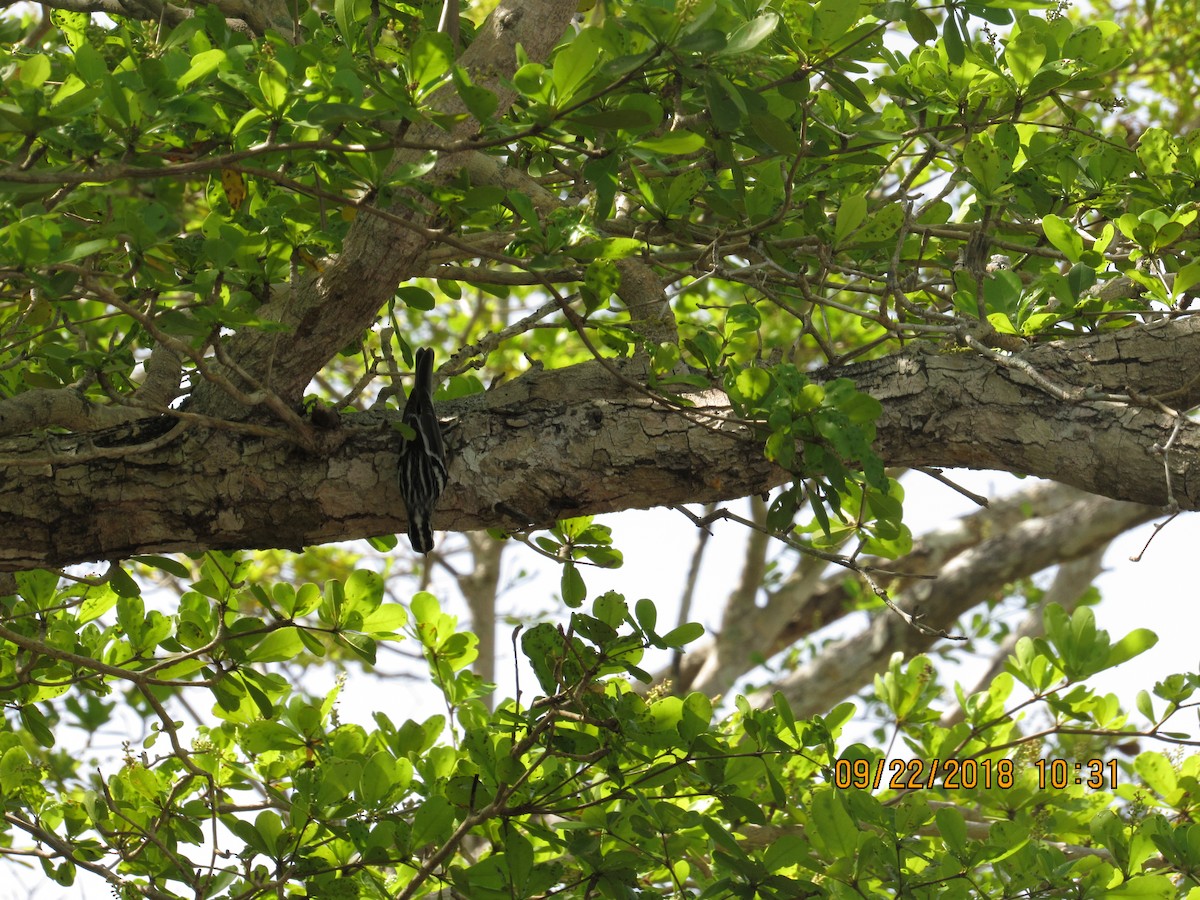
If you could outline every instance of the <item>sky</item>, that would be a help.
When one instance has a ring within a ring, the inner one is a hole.
[[[1098,627],[1107,630],[1114,642],[1135,628],[1146,627],[1158,633],[1159,643],[1143,655],[1088,680],[1096,690],[1114,693],[1127,710],[1133,710],[1137,692],[1176,672],[1198,671],[1200,651],[1194,636],[1200,632],[1200,620],[1190,548],[1200,544],[1200,518],[1184,513],[1159,532],[1139,563],[1129,559],[1142,550],[1153,529],[1149,523],[1120,536],[1108,549],[1097,584],[1103,600],[1095,610]],[[675,625],[682,587],[696,541],[696,527],[678,510],[658,509],[618,513],[596,519],[612,528],[614,545],[624,553],[624,564],[619,570],[584,569],[589,601],[609,590],[619,591],[631,603],[645,596],[655,600],[662,631]],[[694,598],[691,618],[711,629],[718,625],[725,600],[739,576],[745,529],[734,522],[716,522]],[[548,611],[567,614],[558,597],[559,567],[516,545],[504,556],[507,573],[525,569],[527,576],[501,598],[500,609],[525,614]],[[911,472],[905,479],[905,520],[915,537],[948,524],[952,519],[977,509],[969,499],[927,477]],[[1028,488],[1036,479],[1019,479],[1007,473],[946,470],[947,477],[966,488],[991,498]],[[346,720],[368,724],[381,696],[371,685],[349,683],[339,705]],[[404,717],[422,718],[443,711],[433,688],[420,680],[392,685],[408,702]],[[498,697],[512,696],[514,683],[509,625],[498,626]],[[447,611],[460,616],[460,627],[468,627],[466,611],[455,590],[435,579],[434,587]],[[979,659],[951,673],[970,691],[987,662]],[[1173,729],[1200,735],[1195,714],[1173,718]],[[861,614],[834,625],[834,634],[849,634],[864,626]],[[666,654],[648,656],[641,667],[651,671],[668,662]],[[536,684],[527,666],[520,671],[523,692]],[[734,501],[728,505],[734,512],[745,513],[744,501]],[[1047,585],[1051,571],[1036,579]]]
[[[1194,635],[1200,634],[1200,606],[1191,552],[1200,544],[1200,521],[1195,514],[1183,514],[1159,532],[1139,563],[1129,559],[1143,548],[1153,529],[1149,523],[1122,535],[1104,554],[1104,571],[1096,582],[1103,598],[1096,611],[1098,627],[1106,629],[1114,641],[1135,628],[1147,627],[1159,634],[1159,643],[1147,653],[1090,680],[1093,687],[1117,694],[1124,706],[1132,708],[1137,691],[1177,671],[1198,671],[1200,650]],[[662,601],[659,621],[674,620],[665,605],[676,609],[681,579],[695,541],[694,530],[679,512],[658,510],[635,514],[644,521],[614,517],[615,537],[626,556],[623,570],[613,574],[612,588],[634,596],[649,596]],[[905,520],[915,537],[946,524],[952,519],[978,509],[969,499],[927,477],[911,473],[905,480]],[[693,608],[699,621],[715,626],[724,599],[738,574],[740,541],[732,552],[723,541],[713,541],[715,557],[707,558]],[[1001,472],[946,470],[947,477],[970,490],[992,497],[1023,490],[1034,482]],[[598,576],[590,575],[589,589],[596,580],[595,594],[603,591]],[[720,522],[717,527],[731,532],[739,526]],[[674,547],[668,550],[662,543],[667,534]],[[1187,724],[1199,735],[1194,716]],[[968,689],[975,684],[969,676],[963,680]]]

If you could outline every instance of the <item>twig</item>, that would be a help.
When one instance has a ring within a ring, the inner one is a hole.
[[[989,498],[975,493],[958,484],[944,475],[941,470],[929,467],[915,466],[914,470],[926,475],[943,484],[967,498],[981,507],[988,508],[990,504]]]
[[[939,628],[927,625],[920,620],[924,617],[919,613],[909,613],[898,606],[886,591],[873,579],[872,574],[881,574],[886,576],[932,580],[937,576],[932,574],[896,572],[869,565],[863,565],[844,555],[825,552],[803,544],[782,533],[770,530],[723,508],[714,512],[708,519],[722,518],[737,522],[755,530],[765,533],[802,553],[834,564],[850,570],[861,576],[870,589],[888,608],[902,619],[911,627],[925,634],[953,641],[965,641],[969,638],[964,635],[956,635]]]

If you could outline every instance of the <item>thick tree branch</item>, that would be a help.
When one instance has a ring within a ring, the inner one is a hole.
[[[266,430],[211,430],[199,419],[170,441],[161,440],[173,422],[153,420],[94,435],[21,436],[0,442],[0,569],[55,565],[156,551],[305,545],[405,530],[406,522],[394,477],[399,440],[385,415],[348,417],[346,427],[316,434],[314,453]],[[440,405],[451,461],[450,482],[434,524],[444,530],[547,525],[561,517],[687,502],[719,501],[757,493],[788,480],[788,474],[763,460],[760,441],[748,427],[730,423],[725,395],[715,390],[693,394],[694,410],[681,410],[632,391],[597,362],[529,375],[484,394]],[[1112,497],[1161,507],[1167,500],[1167,471],[1181,509],[1200,509],[1200,427],[1184,419],[1166,462],[1153,448],[1164,445],[1181,421],[1155,406],[1055,399],[1014,371],[971,352],[945,353],[915,346],[897,355],[821,373],[821,377],[849,377],[884,404],[876,444],[887,464],[1000,468],[1048,478]],[[1035,347],[1023,356],[1048,379],[1141,396],[1177,392],[1174,404],[1183,409],[1197,402],[1189,363],[1200,351],[1200,321],[1188,319]]]
[[[394,200],[382,210],[388,215],[359,214],[348,233],[338,257],[318,275],[304,280],[258,311],[260,318],[278,323],[283,331],[247,330],[229,341],[229,354],[250,376],[286,399],[297,401],[313,377],[329,359],[368,328],[402,282],[420,272],[420,260],[439,235],[433,216],[416,190],[396,190]],[[502,0],[457,62],[469,73],[473,83],[497,95],[497,115],[503,115],[516,96],[509,80],[516,69],[518,44],[532,61],[545,60],[575,13],[574,0]],[[433,98],[438,113],[458,118],[450,132],[429,121],[413,123],[404,137],[416,143],[442,144],[469,138],[480,129],[456,92],[446,87]],[[245,415],[229,397],[205,384],[196,390],[197,407],[202,412],[224,416]],[[450,178],[469,161],[469,154],[442,154],[423,181],[434,185]],[[421,151],[402,149],[395,152],[388,172],[421,161]]]
[[[1055,396],[1018,368],[1002,366],[972,353],[945,353],[917,343],[911,353],[849,367],[845,374],[885,404],[877,446],[884,459],[894,465],[956,466],[1034,474],[1106,496],[1162,506],[1169,500],[1167,472],[1181,509],[1196,509],[1200,494],[1200,469],[1196,468],[1200,431],[1190,421],[1184,424],[1168,459],[1161,452],[1179,421],[1154,399],[1167,396],[1175,409],[1186,410],[1200,402],[1200,382],[1191,363],[1200,356],[1200,320],[1162,321],[1113,333],[1042,343],[1016,356],[1041,378],[1072,391],[1072,400]]]

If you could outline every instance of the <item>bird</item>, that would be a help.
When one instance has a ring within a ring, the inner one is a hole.
[[[414,360],[414,381],[402,415],[402,423],[412,430],[413,437],[407,438],[401,451],[398,481],[409,521],[408,535],[414,552],[428,554],[433,548],[432,514],[448,480],[443,440],[440,427],[433,405],[433,351],[429,348],[418,348]]]

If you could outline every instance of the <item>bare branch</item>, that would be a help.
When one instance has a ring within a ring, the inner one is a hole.
[[[949,628],[959,616],[989,594],[1002,590],[1006,584],[1058,562],[1091,554],[1125,530],[1152,518],[1156,510],[1146,506],[1090,496],[1052,516],[1028,521],[994,537],[955,558],[934,581],[918,583],[901,594],[897,601],[912,611],[919,611],[928,624]],[[868,683],[875,674],[885,670],[893,653],[900,652],[910,657],[932,646],[934,638],[906,626],[889,614],[879,614],[864,632],[831,645],[816,659],[751,698],[756,704],[770,704],[772,690],[781,690],[799,717],[822,712]]]

